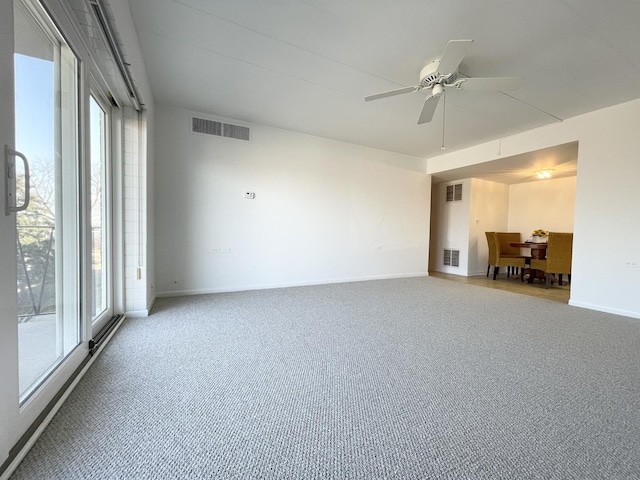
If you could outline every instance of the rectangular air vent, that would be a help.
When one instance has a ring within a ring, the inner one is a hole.
[[[191,131],[194,133],[198,133],[250,141],[250,128],[211,120],[193,117]]]
[[[462,201],[462,184],[457,184],[453,185],[448,185],[446,191],[446,202],[458,201]]]
[[[193,117],[192,120],[192,132],[220,136],[222,136],[222,123],[220,122]]]
[[[246,127],[224,123],[223,126],[223,136],[226,137],[232,138],[249,141],[250,139],[250,128]]]
[[[443,253],[443,265],[448,266],[459,267],[459,250],[445,249]]]

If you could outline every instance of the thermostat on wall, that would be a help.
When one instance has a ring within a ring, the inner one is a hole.
[[[255,192],[247,191],[245,191],[244,197],[247,199],[255,199]]]

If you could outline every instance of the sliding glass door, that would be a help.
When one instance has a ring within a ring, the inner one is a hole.
[[[25,400],[37,387],[81,342],[80,277],[80,251],[79,96],[79,61],[52,23],[39,10],[32,10],[20,1],[14,1],[14,16],[15,151],[20,152],[10,157],[15,167],[15,196],[13,200],[16,225],[18,350],[19,356],[19,393],[21,401]]]
[[[5,461],[17,437],[18,393],[17,343],[16,272],[16,230],[15,215],[8,214],[7,210],[14,183],[8,178],[7,171],[6,149],[14,146],[14,121],[13,108],[14,100],[13,77],[13,2],[0,2],[0,159],[3,178],[0,182],[0,200],[3,204],[0,208],[0,376],[2,380],[0,384],[0,463]]]
[[[94,330],[107,321],[113,314],[112,286],[113,282],[111,229],[111,170],[109,150],[110,140],[110,121],[106,102],[102,102],[97,95],[91,94],[90,99],[90,113],[89,117],[90,133],[90,156],[91,160],[90,177],[90,200],[91,258],[92,304],[91,313]]]
[[[108,86],[89,79],[92,75],[104,82],[104,78],[86,47],[84,32],[67,0],[1,0],[0,6],[0,167],[3,177],[0,184],[0,361],[0,465],[11,459],[15,449],[27,437],[71,377],[87,361],[91,336],[114,315],[114,291],[111,153],[119,151],[119,147],[110,149],[111,136],[110,127],[119,117],[101,92],[112,91]],[[114,136],[120,141],[119,130],[114,127]]]

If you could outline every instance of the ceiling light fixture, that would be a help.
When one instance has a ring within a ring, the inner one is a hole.
[[[553,170],[552,170],[546,169],[548,170],[540,170],[536,172],[536,174],[537,178],[542,179],[546,179],[551,178]]]

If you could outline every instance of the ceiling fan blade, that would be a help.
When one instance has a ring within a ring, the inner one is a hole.
[[[365,97],[365,101],[370,101],[384,98],[412,92],[419,90],[422,86],[408,86],[410,87],[405,87],[398,89],[371,95]]]
[[[438,73],[446,75],[455,72],[470,48],[473,42],[470,38],[465,40],[453,40],[449,41],[441,58],[438,67]]]
[[[427,123],[431,121],[434,115],[438,102],[440,95],[436,96],[427,96],[423,105],[421,113],[417,123],[422,124]]]
[[[489,78],[474,77],[470,78],[463,78],[459,79],[460,83],[458,87],[463,90],[482,91],[503,91],[514,90],[518,88],[524,78],[520,77],[503,77]]]

